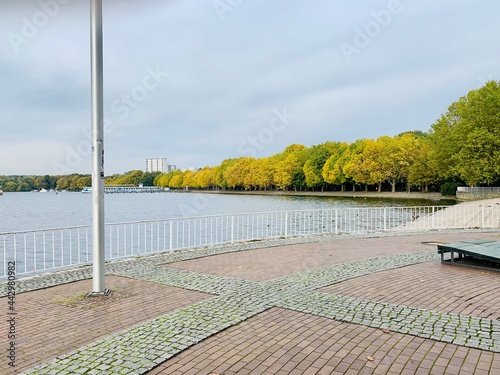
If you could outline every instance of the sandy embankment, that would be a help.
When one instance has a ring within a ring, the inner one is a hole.
[[[415,220],[405,225],[407,228],[416,229],[436,229],[459,228],[500,228],[500,198],[461,202],[456,205],[445,208],[434,212],[434,214],[422,215]]]

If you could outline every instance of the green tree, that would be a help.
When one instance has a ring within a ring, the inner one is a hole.
[[[468,185],[487,184],[492,183],[500,178],[500,83],[495,81],[489,81],[482,88],[470,92],[449,107],[447,112],[431,126],[431,138],[434,149],[432,156],[435,164],[439,166],[439,172],[441,177],[458,177],[466,181]]]
[[[7,181],[3,187],[3,190],[6,192],[15,192],[17,189],[17,184],[13,181]]]
[[[156,177],[162,173],[160,172],[145,172],[142,177],[140,181],[143,185],[144,186],[154,186],[154,182]]]
[[[336,146],[335,142],[327,142],[322,144],[310,147],[307,151],[306,160],[303,168],[305,179],[306,186],[313,189],[320,186],[322,191],[324,188],[324,182],[322,172],[325,163],[330,156]]]

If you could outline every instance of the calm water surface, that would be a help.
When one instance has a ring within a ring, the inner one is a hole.
[[[454,204],[454,201],[444,200],[437,201],[409,199],[341,198],[335,197],[269,196],[184,193],[167,192],[169,193],[137,194],[105,194],[105,222],[119,222],[161,219],[179,217],[255,212],[331,208],[343,208],[385,206],[416,206],[447,205]],[[0,198],[0,232],[40,229],[91,224],[91,194],[84,194],[77,192],[45,193],[4,193]]]

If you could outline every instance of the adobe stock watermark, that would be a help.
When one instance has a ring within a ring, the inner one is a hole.
[[[118,116],[115,120],[107,118],[103,119],[103,131],[106,135],[112,133],[116,126],[117,121],[126,119],[131,114],[133,110],[139,107],[141,103],[145,101],[151,92],[153,91],[171,75],[171,73],[163,72],[158,64],[154,69],[150,66],[146,67],[146,74],[143,78],[140,84],[136,85],[128,92],[123,94],[112,102],[110,111]],[[74,147],[66,146],[66,156],[64,162],[54,161],[52,167],[55,174],[70,174],[92,153],[92,138],[89,124],[88,130],[82,131],[83,139],[77,143]]]
[[[403,10],[403,6],[399,0],[390,0],[387,5],[388,8],[377,11],[373,11],[370,13],[372,19],[365,24],[363,28],[357,27],[354,30],[355,34],[352,43],[343,42],[340,44],[340,48],[347,62],[350,63],[354,54],[358,55],[366,48],[370,45],[373,39],[380,35],[383,30],[389,26],[394,16],[400,14]]]
[[[27,44],[39,34],[40,30],[47,26],[50,22],[50,20],[57,16],[60,12],[61,6],[66,5],[73,0],[40,0],[38,3],[38,10],[30,17],[21,17],[21,26],[19,33],[9,32],[7,37],[12,47],[17,54],[21,46]]]
[[[274,115],[271,119],[268,126],[260,129],[256,136],[250,136],[239,144],[238,149],[239,154],[253,157],[257,157],[258,151],[262,151],[266,145],[272,142],[275,138],[275,134],[280,133],[285,130],[295,116],[287,112],[287,108],[285,106],[281,112],[275,108],[273,111]]]
[[[229,12],[233,12],[237,6],[238,7],[244,1],[242,0],[214,0],[212,3],[214,10],[217,14],[220,20],[220,21],[224,21],[225,17],[225,14]]]

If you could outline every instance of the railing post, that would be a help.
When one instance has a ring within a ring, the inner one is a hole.
[[[14,251],[14,261],[17,262],[17,238],[16,234],[13,235]]]
[[[432,217],[431,215],[432,229],[436,228],[435,227],[435,208],[436,207],[432,206]]]
[[[4,268],[4,275],[2,276],[8,276],[7,259],[6,242],[6,235],[3,235],[3,250]]]
[[[338,210],[335,210],[335,233],[337,236],[338,232]]]
[[[234,216],[231,216],[231,242],[234,242]]]
[[[386,231],[387,229],[387,223],[386,225],[387,217],[386,218],[387,214],[386,208],[384,208],[383,213],[383,227],[384,229],[382,230]]]
[[[289,211],[285,212],[285,224],[284,233],[284,237],[287,238],[288,234],[288,212]]]
[[[34,270],[38,269],[37,268],[37,259],[36,242],[36,233],[33,234],[34,238],[33,240],[34,252]]]
[[[483,206],[481,207],[482,213],[482,228],[485,228],[485,207]]]
[[[169,248],[172,253],[173,251],[173,222],[171,219],[170,223],[170,227],[169,240]]]
[[[24,233],[24,262],[25,274],[27,271],[27,252],[26,237],[26,233]]]

